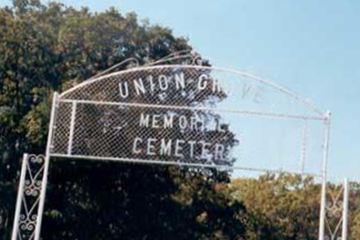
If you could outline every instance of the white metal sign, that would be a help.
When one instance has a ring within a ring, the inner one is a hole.
[[[62,157],[117,160],[147,163],[155,163],[189,165],[213,167],[225,167],[242,166],[256,169],[260,155],[273,157],[275,152],[284,147],[278,139],[283,138],[290,140],[286,145],[290,150],[283,150],[283,161],[273,161],[272,166],[263,167],[269,170],[279,169],[297,172],[300,165],[299,161],[304,150],[302,141],[304,128],[312,121],[324,121],[324,115],[309,103],[300,99],[294,94],[270,82],[239,72],[200,66],[167,65],[132,69],[112,74],[85,82],[62,94],[57,98],[53,133],[51,137],[50,156]],[[290,164],[286,165],[287,158],[292,158]],[[259,130],[259,126],[267,126],[267,129]],[[255,139],[253,135],[261,135],[263,137]],[[274,149],[265,149],[272,145]],[[314,169],[309,165],[309,172]]]
[[[138,67],[110,74],[86,81],[59,95],[55,94],[52,108],[49,135],[43,174],[42,185],[46,186],[49,161],[50,157],[73,158],[100,160],[108,160],[155,164],[166,164],[241,170],[303,173],[322,177],[323,185],[320,231],[319,236],[323,236],[325,211],[326,163],[327,158],[330,116],[317,109],[313,104],[294,93],[272,82],[241,71],[203,66],[185,65],[161,65],[157,66]],[[40,235],[40,226],[44,205],[46,187],[41,187],[36,228],[34,236],[38,240]]]

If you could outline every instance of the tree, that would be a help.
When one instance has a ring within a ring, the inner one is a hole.
[[[359,239],[360,237],[360,184],[353,181],[350,185],[349,207],[349,212],[350,216],[349,223],[349,235],[350,239]]]
[[[276,175],[268,174],[256,179],[237,179],[230,184],[229,194],[237,201],[242,201],[249,214],[250,223],[247,228],[247,239],[304,239],[317,239],[319,212],[320,186],[314,183],[312,178],[303,177],[295,175],[285,174]]]
[[[238,179],[231,182],[227,173],[216,171],[203,171],[187,168],[150,166],[101,162],[55,160],[51,162],[49,185],[42,236],[46,239],[217,239],[317,239],[320,187],[313,179],[290,175],[265,175],[257,179]],[[9,239],[11,228],[22,152],[43,153],[45,148],[51,98],[53,91],[61,92],[130,57],[135,57],[142,64],[156,60],[174,52],[192,49],[185,38],[175,37],[170,29],[144,22],[140,24],[135,13],[124,15],[114,9],[95,14],[84,8],[79,10],[54,2],[44,5],[37,0],[16,0],[13,7],[0,8],[0,197],[0,239]],[[354,185],[351,197],[351,238],[359,239],[360,214],[358,186]],[[229,149],[235,142],[232,133],[227,131],[225,140]],[[208,92],[204,97],[215,97],[221,100],[225,95],[215,96]],[[190,104],[189,99],[183,97],[182,101]],[[211,115],[214,119],[220,116]]]
[[[1,108],[0,112],[1,132],[0,144],[1,158],[1,196],[6,196],[1,203],[1,236],[9,238],[14,210],[16,183],[22,152],[44,153],[51,95],[53,91],[63,91],[107,68],[130,57],[136,57],[142,63],[150,62],[180,50],[191,50],[186,39],[174,37],[170,29],[145,23],[139,24],[136,16],[133,12],[123,17],[115,8],[101,13],[92,13],[86,8],[79,10],[57,3],[41,4],[37,1],[16,0],[13,8],[2,8],[0,14],[0,98]],[[244,229],[242,221],[243,207],[239,202],[228,208],[227,197],[215,190],[217,186],[229,181],[228,175],[214,171],[205,172],[181,169],[174,167],[160,167],[97,162],[73,162],[55,161],[51,163],[48,194],[42,236],[46,239],[169,239],[241,239]],[[180,176],[186,183],[186,187],[180,180]],[[188,201],[182,202],[185,197]]]

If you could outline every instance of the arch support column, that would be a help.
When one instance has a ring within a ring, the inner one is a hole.
[[[12,236],[11,240],[35,240],[35,231],[37,227],[38,223],[37,219],[39,214],[39,203],[41,198],[42,188],[46,187],[43,182],[45,159],[45,155],[24,154],[22,162],[21,172],[18,190],[15,214],[13,227]]]

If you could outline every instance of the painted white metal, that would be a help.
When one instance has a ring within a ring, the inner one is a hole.
[[[342,219],[343,217],[342,224],[342,235],[341,239],[343,240],[347,240],[348,238],[348,219],[349,201],[349,186],[348,179],[344,179],[344,186],[343,195],[344,193],[343,200],[343,212]]]
[[[136,66],[139,66],[139,61],[135,58],[128,58],[121,62],[116,64],[105,70],[101,72],[90,78],[90,79],[94,79],[98,77],[106,74],[107,73],[111,72],[113,70],[131,62],[134,62]]]
[[[19,184],[17,197],[16,208],[12,233],[12,240],[16,240],[17,238],[19,228],[19,224],[21,208],[21,203],[23,199],[24,187],[25,182],[26,168],[28,159],[28,155],[26,152],[23,156],[22,163],[20,178]]]
[[[68,146],[68,155],[71,155],[72,151],[73,139],[75,123],[75,118],[76,112],[77,102],[73,102],[72,105],[72,109],[70,123],[69,141]]]
[[[324,240],[325,234],[326,196],[327,174],[327,163],[329,147],[330,125],[330,112],[327,112],[325,115],[306,99],[302,98],[295,93],[268,80],[253,75],[248,73],[230,69],[209,67],[188,65],[160,65],[158,66],[152,66],[138,67],[90,79],[66,91],[59,95],[55,92],[53,98],[46,151],[43,176],[42,180],[36,224],[35,235],[34,239],[39,240],[41,232],[41,225],[44,208],[48,173],[50,157],[56,157],[84,159],[111,160],[130,162],[137,162],[151,164],[158,164],[200,167],[207,167],[223,169],[236,169],[250,171],[257,171],[279,173],[284,172],[283,170],[272,170],[268,169],[210,165],[194,163],[178,162],[143,159],[107,157],[72,155],[72,150],[74,134],[76,111],[77,104],[90,104],[97,105],[143,107],[162,109],[187,110],[193,110],[235,113],[246,115],[252,115],[261,117],[280,118],[292,119],[308,121],[309,120],[324,121],[325,129],[325,136],[323,148],[323,158],[321,175],[322,179],[321,208],[320,215],[319,240]],[[150,69],[159,69],[167,67],[201,69],[215,70],[239,75],[271,87],[276,90],[288,96],[294,100],[301,103],[314,114],[308,115],[298,115],[282,113],[233,109],[224,109],[204,107],[196,107],[173,105],[132,103],[118,102],[96,101],[73,99],[67,99],[66,95],[84,86],[112,76],[118,76],[124,73]],[[55,125],[56,108],[60,102],[65,103],[71,103],[72,108],[71,111],[69,136],[67,148],[67,154],[51,153],[53,132]],[[303,141],[303,150],[301,158],[302,161],[301,165],[304,166],[306,145]],[[319,176],[319,174],[300,172],[291,172],[287,171],[286,172],[300,174],[315,176]],[[306,132],[304,132],[303,138],[304,142]]]
[[[300,165],[301,173],[304,173],[305,169],[306,159],[307,141],[308,125],[308,123],[305,119],[304,124],[302,131],[301,149],[300,161]]]
[[[144,164],[151,164],[170,165],[185,166],[192,167],[207,168],[211,168],[225,170],[237,170],[257,172],[281,173],[285,172],[281,169],[275,170],[260,168],[255,168],[235,166],[225,166],[221,165],[203,164],[189,163],[183,162],[167,161],[144,159],[126,158],[104,157],[91,156],[75,155],[70,156],[66,154],[50,154],[51,157],[78,159],[99,160],[108,161],[133,162]],[[305,173],[287,171],[287,173],[294,174],[301,174],[305,176],[316,177],[320,177],[322,176],[316,173],[304,172]]]
[[[196,61],[202,61],[201,56],[195,53],[195,55],[186,51],[183,52],[188,54],[180,55],[176,54],[171,54],[163,58],[145,65],[146,66],[153,66],[167,63],[168,62],[176,61],[181,60],[185,60],[191,58],[190,63],[195,65],[199,65],[197,64],[198,62]],[[181,53],[181,50],[180,52],[177,53]]]
[[[16,239],[23,240],[34,240],[35,229],[37,221],[37,211],[39,206],[39,202],[41,187],[42,176],[44,168],[44,156],[42,155],[26,154],[23,161],[19,187],[18,194],[16,209],[14,217],[14,225],[12,233],[12,240]]]
[[[70,103],[78,103],[87,104],[115,106],[125,106],[138,107],[143,108],[143,107],[159,109],[187,110],[210,111],[216,112],[233,113],[241,114],[246,115],[253,115],[265,117],[282,118],[294,119],[307,120],[326,120],[326,117],[316,116],[310,116],[298,115],[270,112],[248,111],[249,110],[226,109],[219,108],[199,107],[182,106],[174,105],[152,104],[133,103],[117,102],[98,101],[86,100],[64,99],[60,99],[59,102]]]
[[[184,67],[192,69],[202,69],[215,70],[220,72],[224,72],[236,74],[240,76],[248,78],[252,80],[263,84],[271,87],[304,104],[310,110],[316,113],[320,116],[324,116],[324,113],[316,107],[313,103],[308,100],[301,97],[296,93],[291,91],[285,87],[281,86],[270,80],[259,77],[249,73],[243,71],[226,68],[214,67],[201,66],[187,65],[170,65],[171,67],[176,68],[184,68]],[[61,100],[67,94],[74,91],[79,88],[92,83],[102,80],[102,79],[117,76],[126,73],[138,71],[143,70],[155,69],[159,69],[169,67],[169,65],[158,65],[156,66],[138,67],[129,69],[99,77],[100,78],[90,79],[81,83],[70,89],[60,94],[59,97]]]
[[[331,118],[331,114],[328,110],[325,116],[326,119],[324,123],[325,124],[324,135],[323,157],[322,168],[322,179],[321,200],[320,213],[319,234],[319,240],[325,240],[325,232],[326,210],[326,202],[327,180],[327,170],[328,158],[329,150],[330,132]]]
[[[44,208],[46,192],[47,183],[48,177],[48,173],[50,157],[50,150],[52,146],[52,140],[53,128],[54,124],[55,112],[58,100],[58,93],[54,92],[51,110],[50,120],[46,151],[44,166],[44,169],[42,181],[42,185],[40,195],[39,205],[36,224],[35,235],[34,239],[39,240],[40,238],[41,230],[41,226]]]

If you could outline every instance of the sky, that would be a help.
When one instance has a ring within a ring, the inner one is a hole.
[[[95,11],[102,11],[113,5],[122,12],[136,11],[140,19],[146,18],[152,23],[170,27],[176,36],[184,36],[188,38],[191,45],[215,66],[228,67],[244,70],[271,80],[296,92],[302,96],[311,100],[323,111],[330,110],[332,114],[332,120],[329,165],[331,178],[339,180],[345,177],[360,181],[360,33],[358,25],[360,21],[360,1],[352,0],[329,0],[325,1],[313,0],[292,1],[288,0],[182,0],[178,1],[160,0],[115,0],[89,1],[79,0],[75,1],[63,0],[63,3],[77,7],[86,6]],[[8,4],[10,1],[0,0],[0,5]]]

